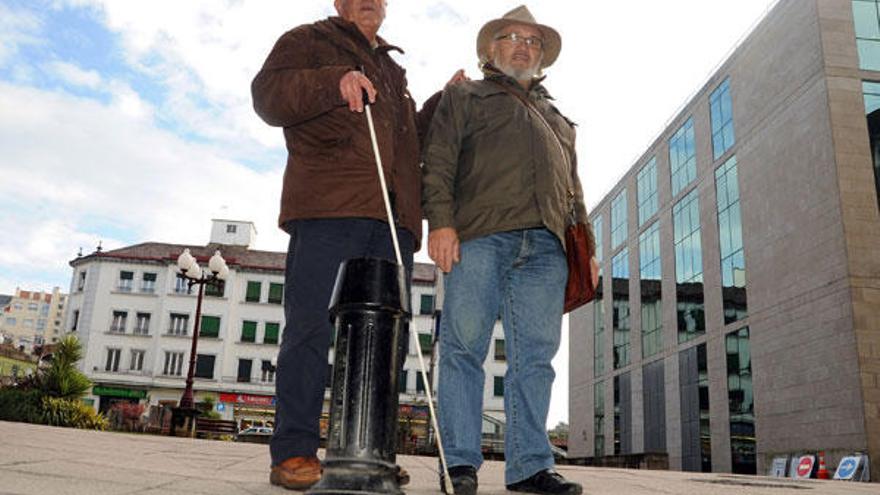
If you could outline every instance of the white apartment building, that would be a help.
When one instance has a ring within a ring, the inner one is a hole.
[[[271,422],[274,411],[274,366],[284,325],[283,304],[285,253],[251,250],[256,231],[252,222],[214,220],[210,242],[203,247],[149,242],[79,257],[70,262],[73,272],[67,314],[67,330],[77,334],[84,346],[83,372],[96,384],[88,398],[102,412],[118,401],[140,402],[152,405],[176,403],[182,394],[187,374],[196,306],[196,287],[190,292],[185,281],[177,276],[176,258],[188,247],[203,267],[216,250],[220,250],[231,271],[222,289],[206,290],[203,301],[194,388],[197,403],[210,397],[223,418],[239,420],[242,425],[259,422]],[[429,363],[435,324],[435,309],[443,299],[441,277],[433,265],[417,263],[414,269],[412,291],[412,324],[419,334],[419,342],[409,341],[409,351],[401,376],[400,392],[401,416],[411,425],[422,424],[428,413],[421,378],[417,376],[419,351]],[[495,329],[493,347],[486,361],[485,408],[488,414],[503,421],[503,378],[505,370],[503,333],[499,322]],[[332,347],[328,357],[328,388],[333,358]],[[325,401],[325,414],[329,406],[329,387]]]
[[[67,295],[60,292],[59,288],[55,287],[51,293],[38,291],[27,291],[17,288],[14,295],[2,309],[0,316],[0,333],[17,346],[23,346],[29,350],[35,345],[39,345],[57,342],[63,333],[64,326],[63,319]]]

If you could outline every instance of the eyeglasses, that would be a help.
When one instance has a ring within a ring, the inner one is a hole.
[[[507,41],[513,44],[520,42],[523,42],[529,48],[541,49],[543,46],[543,39],[532,36],[524,36],[513,32],[508,34],[496,36],[495,41]]]

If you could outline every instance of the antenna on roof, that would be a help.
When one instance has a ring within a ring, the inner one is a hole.
[[[102,242],[100,239],[96,248],[96,252],[98,253],[102,252]]]
[[[83,253],[81,245],[77,254],[77,258],[79,258],[83,256]]]

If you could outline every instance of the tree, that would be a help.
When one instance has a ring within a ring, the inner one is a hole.
[[[81,345],[75,336],[67,335],[59,342],[50,366],[45,370],[38,380],[40,388],[49,396],[69,400],[79,400],[86,394],[92,385],[89,379],[74,366],[83,357]]]

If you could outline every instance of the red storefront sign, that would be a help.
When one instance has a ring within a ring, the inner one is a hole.
[[[262,406],[275,406],[275,398],[272,396],[267,396],[244,394],[223,393],[219,394],[220,403],[244,404]]]

